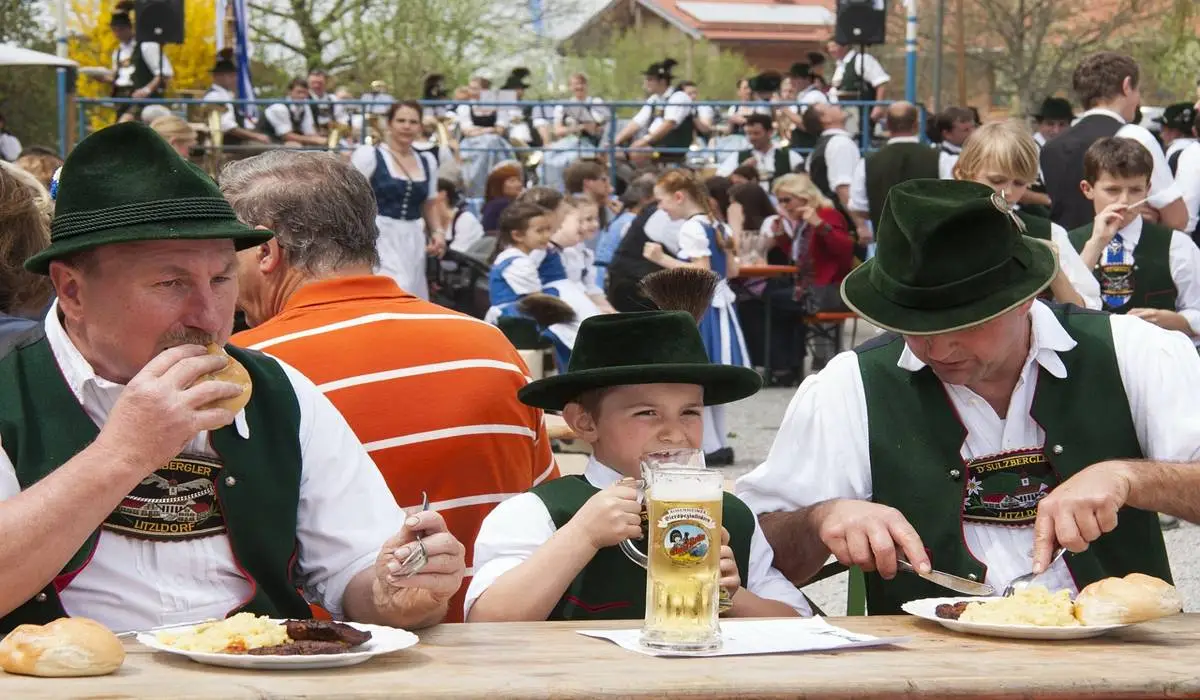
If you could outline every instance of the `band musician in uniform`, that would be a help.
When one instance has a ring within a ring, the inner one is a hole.
[[[112,53],[112,75],[93,76],[95,80],[112,84],[111,95],[116,98],[162,98],[169,79],[173,74],[171,64],[162,52],[161,44],[154,42],[140,42],[135,37],[135,27],[132,15],[134,4],[133,0],[122,0],[114,9],[109,25],[119,45]],[[140,117],[141,105],[121,104],[116,107],[119,122],[130,121]]]

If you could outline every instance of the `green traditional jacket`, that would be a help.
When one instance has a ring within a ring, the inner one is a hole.
[[[1143,222],[1140,237],[1133,253],[1133,265],[1106,265],[1104,261],[1106,253],[1102,251],[1100,261],[1092,270],[1100,284],[1104,311],[1122,314],[1133,308],[1151,308],[1175,311],[1178,292],[1170,272],[1170,244],[1174,234],[1172,229],[1148,222]],[[1068,237],[1077,251],[1081,253],[1092,234],[1093,222],[1068,232]],[[1125,303],[1116,305],[1110,303],[1114,295],[1122,295],[1132,292]]]
[[[916,529],[931,556],[934,569],[984,582],[987,568],[969,552],[963,537],[964,511],[972,494],[968,490],[967,468],[960,451],[967,434],[940,381],[928,367],[914,373],[896,365],[906,344],[901,336],[885,335],[856,349],[866,397],[873,501],[897,508]],[[1042,465],[1049,464],[1045,480],[1051,488],[1091,465],[1109,459],[1137,459],[1143,457],[1118,368],[1107,314],[1064,306],[1054,307],[1055,315],[1078,346],[1059,354],[1068,374],[1061,380],[1039,366],[1031,414],[1045,432]],[[1103,578],[1141,572],[1171,581],[1171,575],[1157,514],[1128,507],[1121,509],[1118,528],[1098,539],[1083,553],[1066,555],[1066,563],[1079,588]],[[905,601],[948,595],[945,589],[915,576],[901,575],[888,582],[876,574],[867,575],[867,606],[870,614],[897,614]]]
[[[644,618],[647,580],[646,571],[626,557],[616,545],[600,550],[571,583],[547,619],[552,620],[617,620],[640,619]],[[600,491],[582,476],[572,475],[545,482],[530,490],[544,502],[557,529],[563,528],[588,500]],[[730,532],[730,543],[738,569],[744,580],[749,570],[750,543],[755,527],[755,517],[748,507],[732,494],[724,493],[722,508],[722,524]]]
[[[311,611],[292,576],[297,554],[296,526],[302,463],[299,435],[300,409],[289,380],[277,362],[260,353],[228,346],[226,351],[247,368],[253,383],[253,397],[244,411],[251,439],[240,438],[233,424],[210,433],[210,441],[224,463],[213,485],[237,564],[252,585],[253,594],[235,612],[248,611],[273,617],[308,618]],[[46,338],[40,332],[29,337],[0,360],[0,444],[13,465],[21,488],[25,490],[57,469],[94,441],[100,430],[83,409],[63,377]],[[57,593],[90,562],[100,533],[99,529],[88,538],[57,577],[38,594],[0,620],[0,635],[24,623],[43,624],[66,615]]]

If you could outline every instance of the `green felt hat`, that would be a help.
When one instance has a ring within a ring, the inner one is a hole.
[[[238,251],[268,241],[274,234],[242,224],[209,175],[179,155],[169,144],[145,124],[128,122],[101,129],[82,141],[66,159],[59,177],[50,246],[25,261],[26,270],[47,275],[51,260],[107,244],[149,240],[196,239],[233,239]]]
[[[985,185],[963,181],[921,179],[908,181],[890,189],[878,227],[876,255],[850,273],[842,283],[842,295],[849,307],[875,325],[907,335],[929,335],[965,329],[988,321],[1035,297],[1050,284],[1059,267],[1052,249],[1040,241],[1023,235],[1024,226],[1004,198]]]
[[[593,316],[583,321],[577,334],[567,372],[535,381],[522,388],[517,395],[527,405],[549,410],[559,410],[588,390],[623,385],[661,383],[695,384],[703,387],[705,405],[715,405],[735,401],[755,394],[761,386],[761,377],[749,368],[711,363],[692,315],[682,311],[648,311]]]

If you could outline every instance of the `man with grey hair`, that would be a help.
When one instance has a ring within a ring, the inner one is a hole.
[[[366,447],[400,506],[421,508],[424,498],[444,516],[451,531],[467,546],[467,567],[472,566],[473,544],[481,522],[499,501],[558,475],[540,411],[520,404],[515,393],[531,379],[521,356],[495,326],[422,300],[403,291],[390,277],[372,274],[377,261],[374,193],[365,177],[330,153],[276,150],[228,165],[220,177],[220,187],[243,223],[275,232],[271,240],[239,253],[239,304],[252,328],[233,337],[232,343],[275,355],[311,378],[340,411]],[[450,603],[449,621],[461,621],[463,587]]]

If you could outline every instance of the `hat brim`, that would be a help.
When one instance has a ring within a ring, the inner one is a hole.
[[[560,411],[586,391],[622,385],[661,383],[693,384],[703,387],[705,405],[715,405],[728,403],[752,396],[761,388],[762,378],[752,369],[730,365],[682,363],[674,364],[635,365],[568,372],[535,381],[519,390],[518,397],[525,404],[546,410]]]
[[[992,294],[962,305],[939,309],[925,309],[902,306],[886,298],[871,282],[870,272],[877,262],[874,258],[859,266],[844,278],[841,289],[842,296],[848,307],[866,320],[883,329],[906,335],[930,335],[964,330],[987,322],[1017,307],[1041,293],[1051,283],[1059,268],[1057,257],[1048,245],[1037,239],[1026,236],[1022,241],[1031,254],[1031,264],[1021,280]]]
[[[53,260],[109,244],[157,240],[186,240],[231,239],[238,251],[266,242],[274,236],[273,232],[249,227],[235,220],[186,219],[145,223],[84,234],[66,240],[54,241],[48,247],[24,261],[25,270],[39,274],[48,274],[50,264]]]

